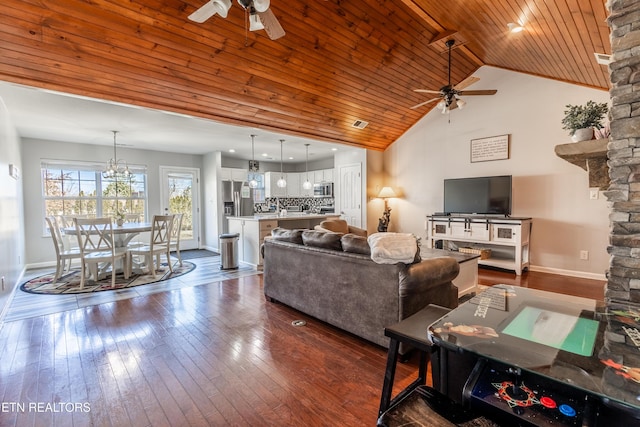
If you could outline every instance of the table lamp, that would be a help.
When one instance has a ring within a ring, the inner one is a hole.
[[[390,213],[391,209],[388,206],[388,198],[396,197],[394,190],[390,187],[383,187],[380,191],[377,197],[384,199],[385,208],[382,216],[379,220],[378,229],[379,232],[386,232],[390,221]]]

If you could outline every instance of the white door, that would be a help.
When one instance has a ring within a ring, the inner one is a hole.
[[[341,217],[351,225],[358,227],[362,227],[362,191],[361,164],[340,166],[340,176],[339,189],[339,204]]]
[[[180,241],[180,250],[193,249],[198,249],[200,246],[200,228],[199,201],[198,196],[200,192],[199,185],[199,169],[193,168],[185,168],[160,166],[160,174],[162,194],[161,197],[161,204],[164,214],[170,214],[183,213]]]

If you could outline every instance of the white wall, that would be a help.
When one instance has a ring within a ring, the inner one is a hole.
[[[9,297],[14,287],[18,284],[25,266],[25,250],[24,233],[22,176],[24,173],[22,165],[19,138],[9,118],[8,111],[0,97],[0,319]],[[17,180],[9,175],[9,164],[15,165],[19,169],[21,177]]]
[[[602,196],[597,200],[589,200],[588,172],[557,157],[554,151],[556,145],[571,142],[567,131],[562,129],[561,121],[566,104],[582,104],[589,100],[608,103],[610,95],[606,92],[486,66],[473,74],[482,79],[468,89],[498,89],[495,96],[465,96],[468,105],[463,109],[455,109],[449,116],[433,110],[386,150],[384,156],[386,183],[400,189],[403,194],[401,198],[389,200],[393,211],[390,231],[412,232],[425,238],[425,215],[443,210],[443,179],[450,178],[508,174],[513,175],[513,197],[512,216],[533,217],[531,269],[590,277],[602,278],[608,266],[608,205]],[[470,163],[470,139],[511,134],[510,158],[506,160]],[[580,250],[589,250],[589,261],[579,260]]]
[[[25,208],[24,223],[27,264],[36,265],[55,261],[55,252],[49,236],[45,236],[43,227],[44,209],[42,201],[41,172],[41,159],[61,159],[73,161],[106,161],[113,156],[112,147],[95,145],[79,144],[33,139],[22,139],[23,165],[23,189],[26,196],[24,202]],[[147,165],[148,214],[153,215],[162,212],[160,186],[159,166],[173,166],[197,168],[202,169],[202,156],[123,148],[118,148],[118,157],[124,159],[130,164]],[[200,200],[202,200],[202,188],[201,184]],[[206,224],[202,223],[202,229],[206,229]]]

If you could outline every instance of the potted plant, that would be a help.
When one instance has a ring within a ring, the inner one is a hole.
[[[593,138],[593,130],[602,128],[602,121],[605,115],[608,111],[608,107],[606,103],[597,103],[593,101],[589,101],[584,105],[566,105],[565,116],[562,121],[563,129],[568,129],[574,142],[589,140]]]

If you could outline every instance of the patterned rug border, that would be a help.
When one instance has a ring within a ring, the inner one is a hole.
[[[177,261],[173,267],[175,272],[171,273],[166,262],[161,263],[161,271],[156,272],[156,279],[154,280],[150,274],[142,274],[134,275],[128,279],[124,279],[123,275],[120,273],[116,275],[116,286],[112,288],[110,276],[97,282],[90,280],[86,281],[83,289],[79,289],[79,282],[80,270],[74,270],[60,277],[60,278],[54,286],[52,282],[55,272],[48,273],[31,279],[21,284],[19,288],[22,292],[39,295],[71,295],[109,291],[116,291],[164,281],[183,276],[195,270],[197,264],[187,261],[183,261],[183,266],[178,266]],[[77,284],[71,288],[63,289],[69,286],[68,279],[73,275],[78,275]],[[30,283],[33,289],[28,289],[28,287]],[[176,269],[181,270],[176,274]]]

